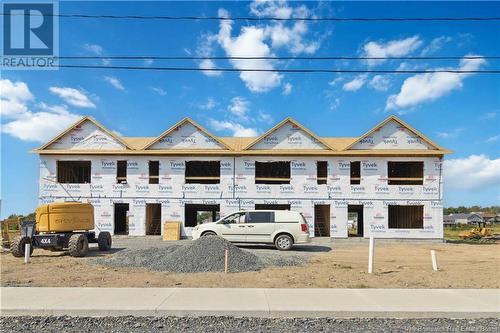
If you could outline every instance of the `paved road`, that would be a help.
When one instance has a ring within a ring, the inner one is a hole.
[[[13,288],[1,288],[1,310],[3,315],[33,315],[118,316],[132,315],[141,316],[169,316],[176,315],[207,316],[214,315],[266,317],[340,317],[417,318],[470,318],[493,317],[500,318],[500,290],[476,289],[293,289],[215,288],[55,288],[15,287]]]
[[[75,332],[183,332],[223,333],[228,332],[278,332],[282,333],[309,332],[393,332],[397,333],[412,332],[497,332],[500,325],[500,319],[355,319],[311,318],[302,319],[298,318],[244,318],[222,317],[100,317],[0,317],[0,329],[2,333],[39,332],[50,333]]]

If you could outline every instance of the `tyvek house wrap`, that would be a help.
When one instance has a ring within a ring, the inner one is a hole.
[[[356,158],[288,156],[284,157],[272,156],[207,157],[125,156],[110,155],[62,156],[40,155],[40,204],[54,201],[77,200],[92,203],[95,208],[96,230],[113,232],[114,203],[129,203],[129,234],[134,235],[145,235],[146,203],[160,203],[162,207],[162,221],[184,221],[184,207],[185,203],[210,204],[220,204],[220,216],[242,209],[254,209],[255,204],[290,204],[292,209],[303,213],[310,227],[311,236],[314,236],[314,204],[330,204],[330,237],[347,237],[347,207],[351,204],[362,204],[364,208],[364,224],[365,236],[423,238],[442,238],[442,207],[441,160],[437,157],[380,157]],[[292,123],[287,122],[249,149],[299,149],[298,145],[307,149],[324,149],[324,144]],[[76,149],[125,149],[122,144],[90,123],[83,123],[80,129],[68,133],[53,144],[53,148]],[[158,141],[149,149],[160,149],[165,144],[171,148],[210,149],[223,149],[220,144],[189,124],[185,124],[168,135],[168,139]],[[360,143],[372,145],[360,149],[380,149],[384,145],[398,145],[397,149],[429,149],[427,143],[413,139],[415,135],[390,121],[375,133],[372,140]],[[387,163],[389,161],[424,161],[424,185],[387,185]],[[388,229],[387,206],[391,204],[424,206],[424,229]],[[220,184],[184,184],[185,162],[190,160],[219,160],[221,164]],[[56,162],[58,160],[88,160],[92,161],[91,184],[56,184]],[[255,161],[290,161],[291,169],[290,184],[275,185],[255,184]],[[318,185],[316,177],[316,160],[328,161],[328,184]],[[159,160],[160,176],[159,184],[149,184],[148,169],[148,160]],[[361,161],[361,185],[350,185],[350,161]],[[117,160],[127,160],[127,184],[117,184],[116,178]],[[182,227],[182,235],[190,235],[192,228]],[[106,144],[90,139],[105,137]]]
[[[283,124],[254,144],[250,148],[255,150],[264,149],[306,149],[326,149],[325,145],[320,142],[313,136],[292,122],[288,121]]]
[[[389,121],[381,128],[376,130],[362,138],[351,149],[431,149],[431,146],[420,137],[403,126],[394,121]]]
[[[102,130],[91,121],[85,121],[76,126],[69,132],[50,144],[49,149],[64,149],[87,150],[93,150],[97,149],[106,150],[123,150],[127,148],[115,139],[109,134]]]
[[[220,149],[224,149],[221,144],[205,133],[196,128],[192,123],[186,123],[181,126],[176,127],[164,135],[160,137],[160,139],[148,148],[150,149]]]

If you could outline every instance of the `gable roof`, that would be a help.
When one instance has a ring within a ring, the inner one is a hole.
[[[248,144],[241,149],[246,151],[261,141],[266,137],[283,126],[289,122],[291,123],[305,132],[322,144],[327,148],[331,150],[334,150],[326,141],[319,137],[308,129],[290,117],[288,117],[276,125],[260,136],[256,138]]]
[[[477,217],[475,218],[483,219],[481,218],[483,217],[476,213],[451,213],[453,214],[445,215],[445,216],[448,220],[465,219],[469,220],[471,218]]]
[[[101,130],[107,134],[120,143],[128,149],[132,149],[121,137],[109,130],[93,118],[90,116],[84,116],[78,121],[59,134],[47,143],[36,150],[42,150],[46,149],[55,142],[63,137],[74,129],[82,124],[87,121],[91,122],[93,124]]]
[[[186,123],[190,124],[200,131],[206,135],[210,137],[225,148],[231,151],[231,148],[223,141],[219,138],[210,133],[210,132],[194,121],[190,117],[186,117],[181,120],[165,131],[153,140],[142,147],[142,150],[146,150],[166,136],[172,132]]]
[[[90,116],[86,116],[74,124],[41,147],[32,151],[40,154],[55,155],[63,155],[67,154],[76,155],[101,154],[132,155],[195,155],[199,156],[210,155],[252,155],[295,156],[299,155],[306,156],[442,156],[453,152],[434,143],[419,132],[395,116],[391,116],[360,137],[319,137],[291,118],[285,119],[262,135],[257,137],[217,137],[189,118],[184,118],[157,137],[123,137],[108,130]],[[392,120],[404,127],[418,136],[434,149],[349,149],[362,140]],[[127,149],[120,150],[82,149],[50,149],[50,146],[77,126],[85,122],[89,121],[118,142],[124,145]],[[297,127],[325,146],[325,149],[296,149],[292,148],[278,149],[249,149],[274,131],[282,127],[288,122]],[[198,130],[211,138],[226,149],[214,149],[210,148],[204,149],[181,148],[147,149],[166,135],[185,123],[189,123]]]
[[[348,150],[354,147],[355,145],[381,128],[391,121],[394,121],[398,123],[414,134],[419,137],[425,142],[432,147],[437,150],[448,152],[452,152],[443,148],[436,144],[424,135],[402,120],[394,115],[392,115],[387,118],[375,126],[356,140],[347,146],[344,150]]]

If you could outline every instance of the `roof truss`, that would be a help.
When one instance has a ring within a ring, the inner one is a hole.
[[[180,127],[187,123],[191,124],[193,126],[198,130],[213,139],[219,144],[225,148],[231,151],[231,148],[221,140],[217,137],[212,134],[207,130],[190,118],[184,118],[162,133],[157,137],[142,148],[142,150],[146,150],[159,141],[164,137],[168,135]]]
[[[424,142],[428,144],[432,147],[437,150],[447,150],[436,144],[424,135],[402,120],[394,115],[392,115],[387,118],[375,126],[356,140],[343,150],[349,150],[362,140],[371,135],[376,131],[380,129],[384,126],[391,121],[394,121],[404,127],[415,135],[421,138]]]
[[[38,150],[45,150],[58,140],[60,139],[77,127],[81,125],[87,121],[90,122],[98,128],[117,141],[121,144],[128,149],[132,148],[120,137],[116,134],[109,130],[93,118],[90,116],[86,116],[81,119],[75,123],[59,134],[47,143],[40,147]]]
[[[287,123],[291,123],[308,134],[323,145],[330,150],[335,150],[327,143],[322,139],[301,124],[294,120],[293,118],[287,117],[282,121],[254,140],[244,147],[243,150],[247,150],[251,148],[255,145],[260,142],[266,137],[283,126]]]

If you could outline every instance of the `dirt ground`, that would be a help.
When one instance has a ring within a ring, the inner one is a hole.
[[[101,266],[92,263],[92,256],[113,255],[113,253],[104,254],[93,249],[90,258],[73,258],[64,253],[35,250],[30,264],[24,264],[22,258],[15,258],[8,252],[1,253],[1,286],[83,287],[218,287],[295,288],[500,288],[500,244],[482,245],[428,243],[386,243],[377,244],[375,254],[374,274],[367,274],[367,244],[362,242],[332,244],[331,251],[311,254],[309,263],[301,267],[270,267],[258,272],[232,273],[206,273],[186,274],[155,272],[144,269],[120,268]],[[439,268],[438,273],[432,270],[430,249],[436,250]]]

